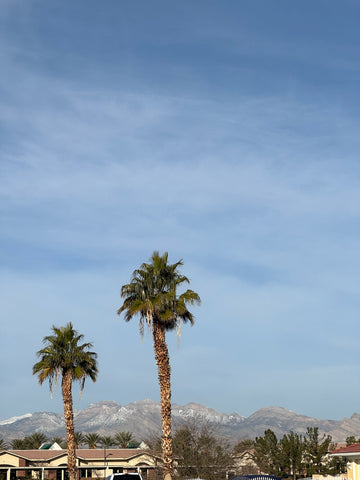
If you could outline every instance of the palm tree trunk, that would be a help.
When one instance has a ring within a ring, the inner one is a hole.
[[[168,350],[165,338],[165,330],[155,322],[153,322],[153,336],[155,357],[158,368],[158,378],[160,389],[162,425],[162,436],[163,468],[165,480],[171,480],[173,473],[173,450],[171,428],[171,396],[170,365]]]
[[[63,376],[62,381],[62,391],[64,407],[64,416],[66,428],[67,439],[68,461],[68,470],[69,480],[76,480],[77,476],[76,457],[76,451],[74,433],[73,411],[72,390],[72,377],[70,372],[66,372]]]

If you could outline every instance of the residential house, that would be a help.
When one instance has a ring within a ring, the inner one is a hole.
[[[336,449],[329,454],[332,456],[336,456],[346,458],[347,462],[347,480],[360,480],[360,442],[355,444]]]
[[[158,471],[162,463],[160,457],[152,453],[147,449],[77,449],[76,454],[79,479],[96,478],[100,480],[113,473],[126,472],[139,472],[145,480],[156,480]],[[67,450],[5,450],[0,452],[0,480],[25,480],[29,479],[46,480],[67,480]]]

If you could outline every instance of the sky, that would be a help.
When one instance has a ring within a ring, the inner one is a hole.
[[[120,288],[130,281],[133,270],[148,261],[153,251],[168,252],[170,263],[183,259],[182,273],[190,278],[190,287],[200,295],[203,304],[192,308],[196,324],[182,327],[180,346],[174,331],[167,334],[172,370],[172,400],[181,406],[194,401],[223,412],[248,416],[264,406],[279,406],[320,419],[341,419],[360,411],[360,346],[357,338],[360,312],[360,132],[360,3],[350,0],[304,0],[295,3],[284,0],[109,0],[102,2],[91,0],[0,0],[0,294],[1,314],[0,359],[0,420],[38,411],[63,412],[59,387],[51,398],[47,384],[40,386],[31,372],[43,339],[55,327],[71,321],[98,354],[99,372],[97,383],[87,382],[82,397],[74,386],[74,409],[82,409],[95,402],[111,399],[123,405],[146,398],[160,400],[151,335],[140,338],[137,319],[127,323],[115,313],[121,304]]]

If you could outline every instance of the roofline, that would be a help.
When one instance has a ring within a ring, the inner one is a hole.
[[[7,453],[16,457],[32,461],[34,460],[34,458],[16,453],[14,453],[21,450],[20,449],[18,450],[3,450],[0,452],[0,456],[2,453]],[[59,453],[53,455],[53,456],[47,458],[43,457],[35,460],[42,461],[40,460],[46,461],[50,459],[50,458],[53,459],[58,458],[62,456],[67,455],[67,450],[62,450],[60,454],[59,451],[54,450],[50,452],[57,452]],[[36,451],[47,452],[51,451],[49,450],[34,450]],[[29,449],[29,451],[35,451],[33,450],[35,449]],[[25,451],[26,450],[22,450],[20,451]]]
[[[349,457],[360,457],[360,451],[358,452],[339,452],[333,451],[335,452],[330,452],[330,455],[334,456]]]
[[[161,459],[161,456],[153,454],[145,450],[140,451],[142,452],[137,452],[136,454],[124,457],[113,455],[111,455],[111,459],[109,462],[109,457],[107,457],[107,461],[110,463],[115,460],[133,459],[140,456],[145,455],[156,458]],[[85,456],[80,453],[76,453],[76,458],[84,460],[88,460],[90,458],[87,456]],[[100,455],[99,457],[91,457],[92,460],[104,460],[104,455]]]

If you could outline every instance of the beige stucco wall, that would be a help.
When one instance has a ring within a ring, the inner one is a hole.
[[[67,456],[66,454],[51,460],[47,462],[49,464],[47,465],[57,466],[61,466],[65,464],[67,464]]]
[[[154,458],[148,455],[141,455],[134,458],[131,458],[129,462],[130,465],[135,466],[141,464],[146,464],[150,466],[155,466],[155,463]]]
[[[10,454],[6,452],[2,452],[4,453],[0,454],[0,465],[8,465],[13,466],[15,467],[20,466],[20,458],[16,456]]]
[[[353,459],[347,459],[347,475],[349,480],[358,480],[360,479],[359,470],[359,464],[360,460],[357,458]]]

